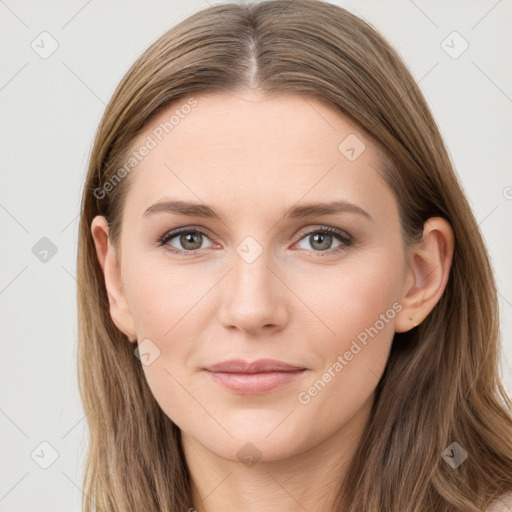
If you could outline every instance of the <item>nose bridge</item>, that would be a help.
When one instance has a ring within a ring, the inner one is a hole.
[[[236,254],[233,258],[233,277],[235,289],[233,292],[239,296],[239,300],[245,296],[250,297],[263,292],[266,296],[270,295],[272,285],[270,283],[272,275],[269,269],[271,264],[270,249],[263,250],[263,246],[253,240],[246,240],[239,245],[236,249]]]

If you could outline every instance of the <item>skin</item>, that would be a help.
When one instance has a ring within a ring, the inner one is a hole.
[[[355,125],[317,99],[294,95],[268,98],[247,90],[231,94],[194,95],[199,104],[133,170],[122,221],[120,257],[108,239],[108,223],[99,215],[90,225],[108,291],[112,318],[134,346],[148,338],[161,353],[150,365],[143,366],[149,386],[164,412],[179,426],[193,488],[193,506],[199,511],[295,511],[303,507],[309,511],[329,510],[337,482],[342,477],[369,420],[375,389],[386,365],[394,333],[407,331],[426,317],[438,301],[447,283],[453,249],[453,231],[443,219],[433,217],[425,225],[423,240],[416,246],[406,247],[402,238],[396,198],[378,173],[379,152]],[[272,358],[307,368],[295,381],[260,395],[240,395],[215,383],[201,367],[233,358],[247,359]],[[298,400],[299,393],[306,391],[351,347],[358,334],[375,324],[395,303],[400,309],[362,348],[306,405]],[[290,220],[282,216],[289,206],[342,199],[355,204],[372,217],[349,212]],[[165,198],[210,204],[221,214],[221,220],[182,216],[166,212],[143,216],[146,208]],[[180,245],[180,235],[159,247],[155,242],[166,232],[189,225],[204,232],[202,244]],[[355,134],[365,145],[365,150],[351,162],[337,148],[349,134]],[[335,238],[315,242],[314,234],[327,225],[351,234],[355,242],[347,246]],[[263,252],[249,264],[235,250],[249,235],[255,239]],[[177,108],[176,104],[160,113],[132,145],[138,149],[150,133]],[[244,447],[254,457],[252,466],[242,463],[236,453]],[[192,246],[193,255],[172,254],[170,247],[183,251]],[[311,233],[297,235],[305,227]]]

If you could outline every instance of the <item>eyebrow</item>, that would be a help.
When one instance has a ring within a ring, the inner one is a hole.
[[[288,219],[297,219],[314,216],[325,215],[333,215],[344,212],[359,214],[374,222],[370,214],[358,206],[349,202],[342,200],[336,201],[321,203],[312,203],[292,206],[284,212],[283,218]],[[175,200],[162,200],[152,205],[145,210],[143,217],[150,216],[154,214],[164,212],[193,217],[210,218],[220,220],[220,216],[213,207],[200,203],[194,203]]]

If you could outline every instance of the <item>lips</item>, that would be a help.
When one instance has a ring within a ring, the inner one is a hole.
[[[306,368],[271,359],[261,359],[253,362],[249,362],[237,359],[226,361],[212,365],[204,369],[213,381],[232,391],[241,394],[259,394],[267,392],[295,380],[305,372]]]
[[[218,363],[207,367],[206,370],[213,372],[235,373],[242,374],[249,374],[267,372],[282,372],[302,370],[306,368],[289,364],[278,360],[268,359],[262,359],[251,362],[247,362],[239,359],[235,359]]]

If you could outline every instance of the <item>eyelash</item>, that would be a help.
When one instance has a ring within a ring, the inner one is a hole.
[[[342,243],[336,248],[323,251],[308,251],[316,253],[318,257],[323,257],[327,255],[332,255],[345,250],[353,244],[354,240],[352,236],[345,232],[336,228],[324,226],[323,227],[314,229],[306,229],[299,231],[298,235],[299,237],[298,242],[309,235],[320,233],[332,235]],[[171,240],[184,233],[199,233],[204,236],[209,237],[204,232],[193,226],[181,228],[166,233],[156,241],[158,246],[164,246]],[[193,255],[200,250],[194,250],[182,251],[170,246],[166,249],[176,254],[181,254],[187,256]]]

